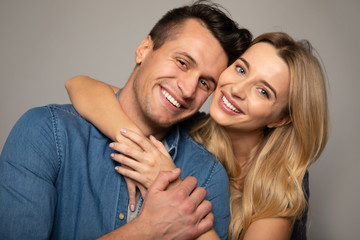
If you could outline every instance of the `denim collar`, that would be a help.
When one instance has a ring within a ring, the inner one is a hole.
[[[162,142],[164,145],[166,149],[172,158],[173,159],[175,159],[177,154],[178,145],[180,140],[180,132],[179,125],[175,125],[170,131]]]

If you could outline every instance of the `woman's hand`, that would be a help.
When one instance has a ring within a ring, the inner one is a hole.
[[[128,191],[129,199],[129,203],[130,209],[131,211],[135,211],[136,201],[136,188],[138,188],[139,189],[142,196],[145,196],[147,191],[147,189],[142,185],[131,179],[127,177],[124,177],[124,178],[126,182]]]
[[[166,171],[174,169],[175,165],[161,142],[157,140],[152,136],[148,139],[132,131],[122,129],[121,133],[128,141],[117,142],[110,144],[111,148],[119,152],[111,155],[112,159],[122,164],[115,169],[124,176],[130,178],[148,188],[154,181],[160,171]]]

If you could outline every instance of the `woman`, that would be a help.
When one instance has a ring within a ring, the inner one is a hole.
[[[328,133],[328,112],[325,79],[319,61],[313,56],[309,42],[297,42],[284,33],[267,33],[256,38],[244,54],[221,74],[211,103],[210,114],[197,121],[190,133],[195,140],[202,144],[220,160],[226,169],[230,179],[231,199],[231,222],[229,228],[229,239],[289,239],[294,221],[304,213],[307,204],[302,187],[302,182],[308,168],[321,154],[326,144]],[[113,149],[123,152],[131,148],[131,144],[137,143],[141,147],[131,152],[130,157],[115,153],[112,158],[124,165],[117,168],[118,172],[148,187],[160,169],[173,167],[171,161],[162,161],[157,168],[149,165],[144,156],[152,155],[154,147],[138,135],[130,131],[122,131],[122,135],[133,141],[126,147],[113,144]],[[81,94],[74,98],[74,92],[80,92],[84,79],[72,80],[66,85],[78,111],[113,139],[117,138],[116,129],[122,124],[108,119],[96,119],[100,112],[111,114],[121,111],[115,98],[113,107],[102,104],[100,97],[105,96],[101,91],[107,87],[101,87],[98,93],[93,89],[87,94]],[[162,152],[162,159],[168,158],[167,153],[158,141],[151,137],[151,142]],[[158,158],[159,152],[154,158]],[[99,105],[102,110],[98,110]],[[170,163],[170,167],[165,164]]]

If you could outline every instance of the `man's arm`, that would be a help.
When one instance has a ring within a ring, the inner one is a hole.
[[[58,159],[51,117],[47,107],[31,109],[21,117],[12,130],[4,146],[0,159],[0,239],[46,239],[50,237],[52,229],[57,199],[56,189],[54,185],[59,167],[59,159]]]
[[[51,237],[55,216],[55,207],[57,203],[57,193],[55,185],[60,162],[58,147],[53,129],[52,118],[47,107],[43,107],[30,110],[20,119],[13,129],[4,147],[0,160],[0,237],[6,239],[47,239]],[[191,239],[201,234],[211,228],[213,221],[213,216],[210,212],[212,203],[203,200],[206,194],[205,189],[196,187],[196,179],[191,177],[185,179],[183,183],[171,190],[163,191],[170,182],[179,177],[180,170],[174,172],[162,173],[154,186],[150,188],[143,206],[143,210],[138,218],[118,229],[104,236],[104,239],[116,237],[116,238],[128,236],[127,239]]]
[[[196,187],[197,181],[194,177],[187,177],[178,185],[170,190],[165,191],[169,183],[177,179],[180,175],[180,169],[174,169],[173,171],[161,172],[155,181],[149,189],[145,197],[143,206],[139,216],[129,223],[122,227],[100,238],[101,240],[120,239],[148,240],[153,239],[165,240],[172,239],[193,239],[202,234],[210,230],[213,224],[213,216],[210,211],[212,206],[209,201],[203,200],[206,194],[205,188]]]

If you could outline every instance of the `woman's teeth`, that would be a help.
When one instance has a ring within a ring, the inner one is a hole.
[[[233,106],[225,97],[224,95],[222,98],[222,100],[227,107],[233,111],[237,113],[240,113],[240,111]]]
[[[162,90],[162,93],[168,101],[174,105],[175,107],[180,108],[181,106],[181,104],[176,101],[169,93],[164,90]]]

